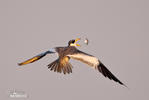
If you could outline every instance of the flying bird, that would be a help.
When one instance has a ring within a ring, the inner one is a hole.
[[[72,73],[72,66],[70,62],[69,61],[71,58],[82,62],[94,68],[95,69],[96,69],[106,77],[107,77],[111,80],[115,80],[113,81],[117,82],[122,85],[127,86],[123,83],[107,69],[103,63],[97,58],[96,57],[81,51],[76,48],[77,46],[81,46],[80,45],[76,43],[76,42],[81,39],[79,38],[71,40],[68,42],[68,46],[62,47],[56,47],[51,49],[47,51],[37,55],[32,58],[27,60],[23,62],[18,64],[19,66],[27,64],[32,63],[42,58],[48,54],[57,53],[59,57],[59,58],[54,61],[48,65],[48,68],[52,71],[61,73],[62,71],[64,74],[68,73],[66,74]]]

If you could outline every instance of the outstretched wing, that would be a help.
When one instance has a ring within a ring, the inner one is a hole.
[[[97,58],[93,56],[78,50],[76,53],[70,55],[66,55],[69,56],[71,58],[78,60],[91,66],[94,67],[94,68],[99,70],[99,72],[101,72],[104,76],[109,78],[110,80],[114,80],[116,82],[120,83],[120,84],[125,86],[123,83],[110,72],[98,59],[99,58]]]
[[[48,67],[50,70],[54,70],[54,72],[59,72],[59,73],[63,72],[64,74],[69,73],[67,74],[72,73],[72,66],[69,62],[69,60],[70,58],[66,56],[62,58],[60,58],[58,59],[48,65]]]
[[[47,51],[46,52],[39,54],[23,62],[17,64],[19,65],[19,66],[27,64],[32,63],[42,58],[48,54],[49,53],[53,53],[55,52]]]
[[[114,80],[115,82],[119,82],[118,83],[127,87],[124,83],[123,83],[117,78],[115,78],[117,77],[113,75],[105,66],[105,65],[100,62],[100,64],[98,66],[99,73],[100,71],[104,76],[109,78],[110,80]]]
[[[99,66],[99,62],[98,58],[97,58],[93,56],[78,50],[78,51],[72,54],[66,55],[69,57],[73,59],[78,60],[89,65],[90,66],[96,68],[97,66],[98,64]]]

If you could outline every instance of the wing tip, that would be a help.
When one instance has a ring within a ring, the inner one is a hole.
[[[24,65],[21,63],[17,63],[18,66]]]
[[[16,64],[19,66],[25,65],[25,63],[23,62],[19,63]]]
[[[104,76],[109,78],[109,79],[119,83],[119,84],[124,86],[128,88],[127,86],[116,77],[107,69],[103,63],[100,63],[98,66],[99,73],[100,71]]]

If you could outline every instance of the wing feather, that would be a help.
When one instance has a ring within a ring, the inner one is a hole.
[[[113,81],[117,82],[122,85],[127,86],[123,83],[110,72],[97,58],[93,56],[88,54],[81,51],[77,51],[79,52],[70,55],[66,55],[69,56],[71,58],[78,60],[91,66],[95,67],[95,69],[98,69],[101,74],[102,72],[103,76],[107,77],[111,80],[115,80]]]
[[[99,73],[100,71],[104,76],[109,78],[110,80],[114,80],[115,82],[119,82],[118,83],[127,87],[124,83],[123,83],[115,76],[106,68],[104,64],[100,63],[98,66]]]
[[[49,53],[53,53],[55,52],[47,51],[45,52],[44,52],[33,57],[23,62],[17,64],[19,65],[19,66],[27,64],[32,63],[42,58],[48,54]]]
[[[93,67],[96,67],[99,63],[98,59],[96,57],[89,55],[85,53],[77,52],[79,53],[70,54],[72,55],[66,55],[73,59],[78,60],[89,65]]]

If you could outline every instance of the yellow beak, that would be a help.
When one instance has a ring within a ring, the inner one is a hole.
[[[76,40],[75,38],[75,42],[76,46],[80,46],[80,44],[76,44],[77,41],[81,40],[81,38],[77,38]]]

